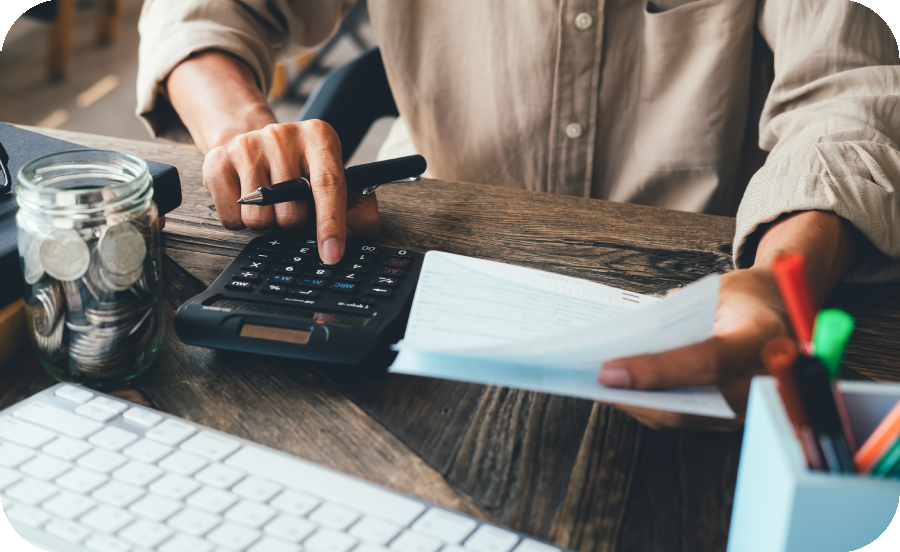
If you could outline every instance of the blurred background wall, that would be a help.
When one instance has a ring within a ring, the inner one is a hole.
[[[137,56],[139,41],[137,26],[143,0],[54,0],[40,5],[13,25],[0,52],[0,121],[149,141],[149,135],[135,115],[135,82],[138,66]],[[332,42],[295,60],[287,60],[278,69],[275,89],[270,100],[280,122],[294,121],[306,98],[316,85],[322,74],[353,59],[376,44],[365,8],[365,1],[361,0]],[[375,124],[351,160],[350,165],[373,160],[390,127],[391,119],[382,119]]]

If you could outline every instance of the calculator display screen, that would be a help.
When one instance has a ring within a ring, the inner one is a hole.
[[[240,336],[303,345],[308,343],[311,333],[310,331],[306,331],[264,326],[251,324],[245,324],[241,329]]]

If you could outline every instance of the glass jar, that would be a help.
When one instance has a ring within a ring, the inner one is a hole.
[[[44,155],[24,165],[18,173],[17,202],[18,247],[24,280],[28,336],[44,369],[55,379],[97,387],[132,379],[146,371],[156,359],[163,335],[158,212],[152,199],[153,186],[146,162],[136,157],[112,151],[81,150]]]

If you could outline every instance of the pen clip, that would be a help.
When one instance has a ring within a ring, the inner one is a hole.
[[[375,185],[367,187],[362,190],[362,195],[370,195],[374,193],[377,188],[383,185],[387,184],[405,182],[415,182],[421,180],[421,175],[415,176],[382,184]]]

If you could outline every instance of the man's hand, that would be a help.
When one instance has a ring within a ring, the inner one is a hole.
[[[738,429],[743,423],[751,377],[765,372],[760,352],[769,340],[793,334],[771,267],[776,257],[795,250],[804,254],[812,299],[817,307],[821,305],[852,264],[859,237],[848,223],[831,213],[810,211],[784,217],[763,232],[752,268],[737,270],[722,276],[719,301],[713,337],[705,342],[662,353],[612,360],[603,365],[599,375],[599,382],[606,386],[648,390],[690,385],[717,385],[737,415],[736,420],[722,420],[627,406],[619,406],[650,428],[683,427],[716,430]]]
[[[325,263],[334,264],[342,257],[348,232],[361,237],[374,235],[380,229],[376,197],[347,192],[342,163],[340,141],[331,126],[321,121],[278,124],[250,68],[238,58],[220,51],[206,51],[190,57],[175,68],[166,83],[165,93],[193,138],[199,150],[206,155],[203,171],[204,185],[210,192],[223,226],[230,229],[280,227],[287,228],[301,225],[315,213],[320,255]],[[299,201],[269,206],[239,205],[238,198],[258,188],[301,177],[307,177],[312,185],[314,205]]]

